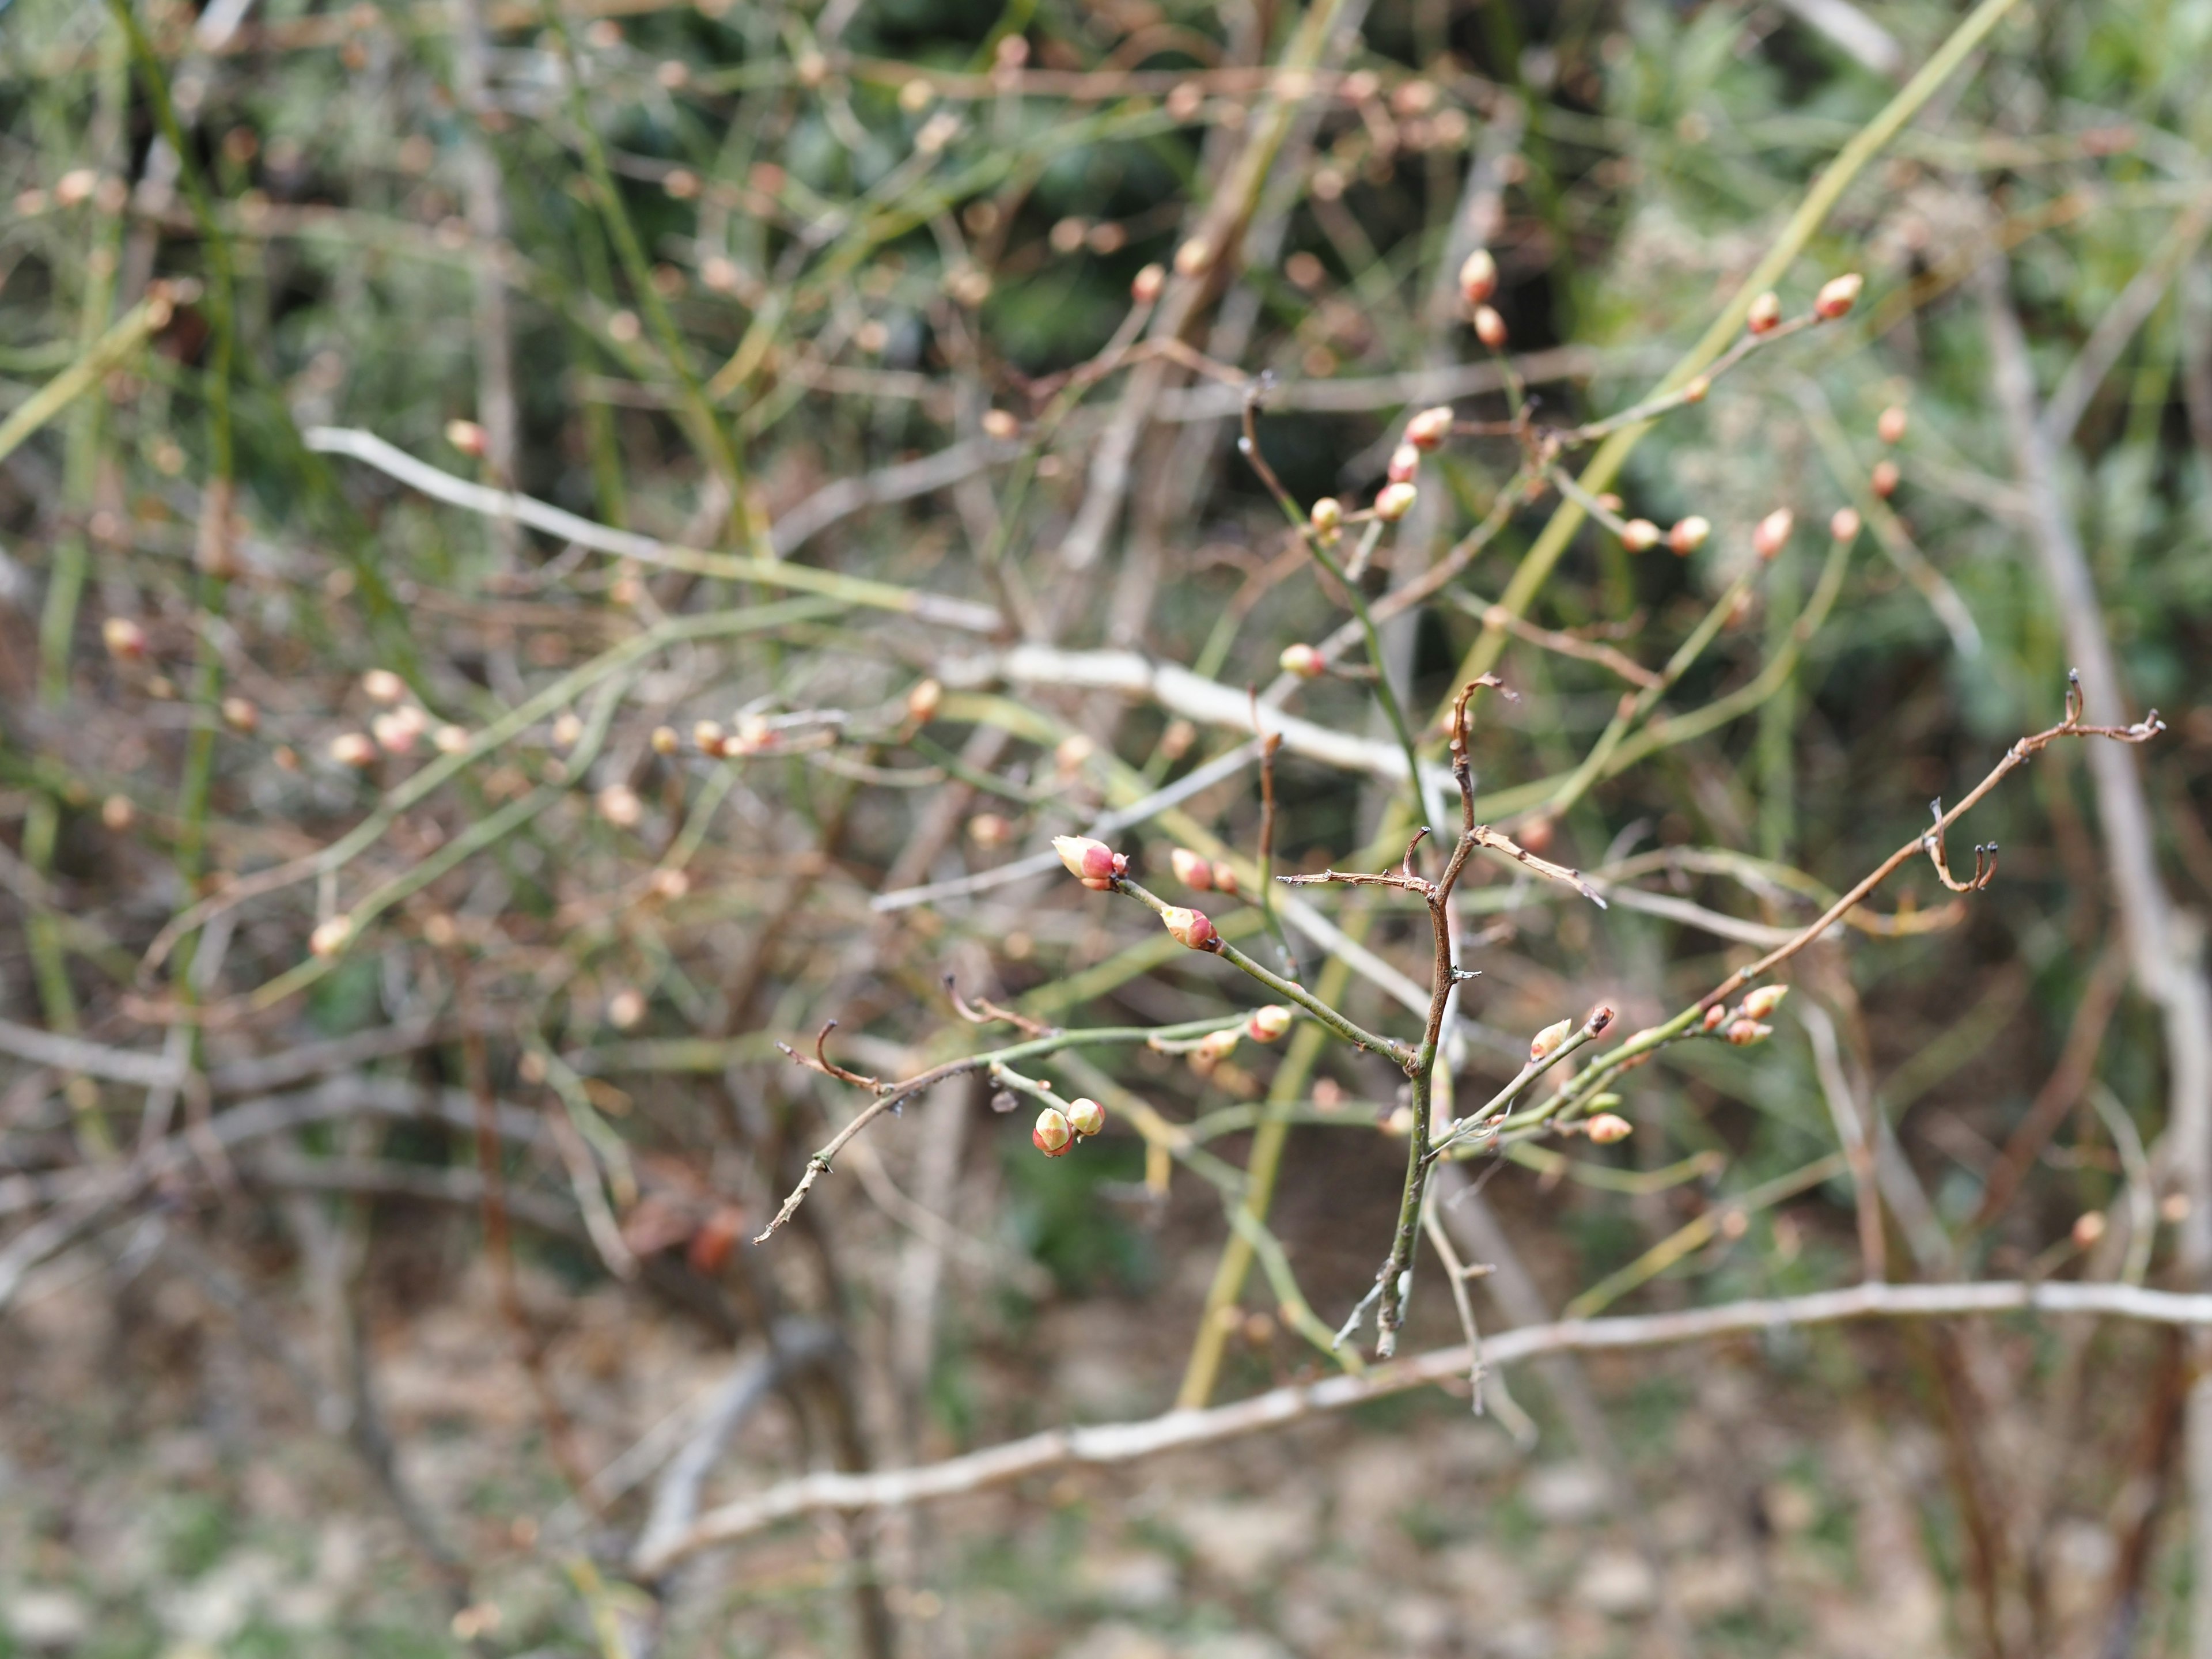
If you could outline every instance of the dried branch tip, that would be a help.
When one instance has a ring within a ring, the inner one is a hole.
[[[1087,887],[1097,890],[1112,890],[1116,878],[1127,872],[1127,859],[1099,842],[1088,837],[1060,836],[1054,838],[1053,848],[1065,866]]]
[[[1169,933],[1185,946],[1195,950],[1216,950],[1219,944],[1218,935],[1210,920],[1201,912],[1183,907],[1168,907],[1161,914],[1162,921]]]

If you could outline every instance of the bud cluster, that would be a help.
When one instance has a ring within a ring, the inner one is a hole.
[[[1102,1133],[1106,1115],[1099,1103],[1086,1097],[1070,1101],[1065,1111],[1049,1105],[1040,1111],[1033,1127],[1032,1142],[1048,1158],[1064,1156],[1079,1141]]]

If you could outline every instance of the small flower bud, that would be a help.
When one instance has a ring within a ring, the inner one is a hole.
[[[1686,403],[1692,404],[1700,404],[1705,400],[1711,392],[1711,383],[1710,376],[1700,374],[1694,377],[1682,387],[1682,395]]]
[[[693,741],[700,750],[710,756],[718,756],[721,753],[725,732],[720,723],[710,720],[701,720],[695,723],[692,732]]]
[[[1164,289],[1166,272],[1159,264],[1152,263],[1142,267],[1132,281],[1131,292],[1133,300],[1139,305],[1150,306],[1158,301]]]
[[[1395,522],[1403,519],[1411,510],[1418,496],[1418,490],[1413,483],[1401,481],[1389,483],[1376,496],[1374,509],[1376,518],[1385,522]]]
[[[673,727],[663,725],[654,728],[649,740],[651,749],[655,754],[665,757],[676,753],[681,740]]]
[[[1752,303],[1747,316],[1747,328],[1753,336],[1763,336],[1774,331],[1779,325],[1781,319],[1781,305],[1778,295],[1770,290],[1757,296]]]
[[[460,936],[458,924],[451,914],[440,910],[432,912],[424,917],[422,925],[423,940],[440,951],[450,949]]]
[[[1063,1156],[1073,1144],[1073,1132],[1067,1117],[1056,1108],[1047,1107],[1039,1113],[1033,1129],[1032,1140],[1038,1150],[1049,1158]]]
[[[926,723],[934,716],[942,702],[943,689],[939,682],[933,678],[925,678],[910,688],[906,696],[906,706],[909,717],[918,722]]]
[[[340,952],[351,939],[354,924],[349,915],[340,915],[322,921],[312,932],[309,941],[310,952],[319,958],[329,958]]]
[[[1291,1009],[1280,1005],[1266,1005],[1253,1011],[1247,1019],[1244,1032],[1255,1041],[1263,1044],[1280,1039],[1291,1028],[1294,1019]]]
[[[1218,935],[1211,921],[1201,911],[1181,907],[1170,907],[1162,914],[1162,921],[1167,931],[1180,943],[1194,950],[1210,950],[1218,943]]]
[[[1212,867],[1211,862],[1200,854],[1188,848],[1177,847],[1170,854],[1170,863],[1178,879],[1186,886],[1199,890],[1209,890],[1212,886]]]
[[[1601,1004],[1593,1007],[1583,1023],[1583,1030],[1593,1038],[1601,1036],[1610,1028],[1616,1016],[1613,1009],[1608,1005]]]
[[[1648,520],[1639,518],[1627,521],[1624,526],[1620,538],[1623,547],[1631,553],[1641,553],[1656,545],[1661,537],[1661,532],[1656,524]]]
[[[1502,315],[1494,308],[1486,304],[1477,307],[1474,313],[1473,325],[1478,338],[1485,346],[1493,350],[1501,349],[1508,343],[1509,332]]]
[[[466,750],[471,741],[470,734],[465,728],[454,724],[441,724],[433,733],[433,744],[441,754],[450,756],[461,754]]]
[[[1019,429],[1018,419],[1008,410],[994,408],[986,411],[980,419],[981,428],[988,437],[1002,441],[1011,440],[1018,435]]]
[[[129,830],[136,820],[136,806],[127,796],[118,793],[107,796],[101,803],[100,816],[103,825],[112,832],[119,834]]]
[[[1628,1137],[1633,1131],[1633,1127],[1627,1120],[1613,1112],[1601,1112],[1591,1117],[1587,1123],[1585,1133],[1593,1144],[1605,1145],[1615,1143]]]
[[[451,446],[463,453],[473,457],[481,458],[487,453],[488,435],[485,428],[475,422],[457,418],[448,422],[445,428],[445,437]]]
[[[1051,844],[1065,866],[1087,887],[1098,890],[1110,890],[1116,878],[1127,872],[1127,859],[1094,839],[1086,837],[1059,836]]]
[[[371,721],[371,730],[377,745],[389,754],[401,756],[410,753],[426,729],[427,722],[420,709],[409,706],[380,713]]]
[[[1214,252],[1210,243],[1204,237],[1192,237],[1180,245],[1173,255],[1173,269],[1179,276],[1194,277],[1206,273],[1214,261]]]
[[[1878,437],[1883,444],[1894,445],[1901,441],[1908,428],[1909,416],[1906,408],[1902,405],[1892,405],[1884,409],[1878,417],[1876,429]]]
[[[392,670],[379,668],[371,670],[363,675],[361,683],[362,690],[371,702],[386,706],[396,705],[405,696],[407,689],[402,678]]]
[[[1234,1052],[1242,1034],[1235,1027],[1207,1033],[1196,1045],[1193,1052],[1194,1060],[1203,1070],[1208,1070]]]
[[[1215,889],[1233,896],[1239,892],[1239,884],[1234,867],[1224,860],[1216,860],[1212,866],[1211,873]]]
[[[1095,1136],[1102,1132],[1105,1122],[1105,1113],[1099,1103],[1088,1097],[1079,1097],[1070,1103],[1065,1116],[1069,1127],[1076,1135],[1082,1137]]]
[[[1744,998],[1739,1011],[1742,1017],[1753,1020],[1763,1020],[1771,1018],[1787,996],[1790,988],[1784,985],[1771,984],[1756,988]]]
[[[661,867],[654,869],[648,881],[649,889],[655,896],[664,899],[678,899],[688,895],[691,884],[688,873],[680,868]]]
[[[1753,1019],[1738,1018],[1729,1024],[1724,1033],[1726,1040],[1734,1046],[1752,1046],[1771,1036],[1771,1027]]]
[[[1854,509],[1847,507],[1838,509],[1832,517],[1829,526],[1832,538],[1839,542],[1848,542],[1856,539],[1862,526],[1861,515]]]
[[[1794,529],[1794,515],[1790,508],[1777,508],[1761,520],[1754,530],[1753,542],[1754,551],[1761,560],[1771,561],[1787,544]]]
[[[1283,649],[1279,659],[1279,667],[1297,678],[1307,680],[1317,678],[1327,672],[1327,662],[1322,653],[1310,643],[1295,643]]]
[[[1332,537],[1342,524],[1342,507],[1334,497],[1322,497],[1315,501],[1310,510],[1310,521],[1313,527],[1324,537]]]
[[[221,700],[220,711],[224,722],[234,729],[245,733],[251,733],[257,730],[259,723],[259,713],[257,706],[251,700],[240,696],[229,696]]]
[[[1421,452],[1411,443],[1401,443],[1394,450],[1387,467],[1387,478],[1391,484],[1409,483],[1418,474]]]
[[[1701,1020],[1701,1030],[1709,1033],[1718,1028],[1728,1017],[1724,1006],[1717,1004],[1707,1009]]]
[[[1529,1049],[1530,1063],[1540,1062],[1557,1051],[1572,1033],[1575,1025],[1571,1020],[1562,1019],[1545,1028],[1532,1040]]]
[[[971,841],[980,848],[989,849],[1005,845],[1014,837],[1014,826],[1006,817],[994,812],[975,814],[968,822],[967,831]]]
[[[1697,550],[1710,538],[1711,525],[1702,516],[1692,515],[1677,522],[1668,532],[1667,540],[1671,551],[1680,556],[1686,556]]]
[[[2092,1211],[2085,1212],[2077,1218],[2071,1229],[2072,1242],[2079,1249],[2087,1249],[2097,1243],[2107,1231],[2107,1218],[2102,1212]]]
[[[1438,448],[1450,434],[1454,422],[1454,413],[1449,405],[1438,405],[1419,412],[1408,420],[1405,432],[1405,441],[1420,450],[1428,451]]]
[[[634,988],[625,988],[614,994],[607,1004],[607,1016],[610,1023],[619,1030],[627,1030],[635,1028],[643,1019],[647,1010],[647,1000],[641,993]]]
[[[1458,281],[1462,296],[1470,307],[1481,307],[1493,296],[1498,285],[1498,270],[1494,258],[1488,250],[1479,248],[1468,255],[1460,269]]]
[[[550,732],[551,740],[555,746],[563,749],[572,748],[580,738],[583,730],[582,720],[571,710],[565,710],[554,720]]]
[[[102,636],[104,646],[111,656],[119,661],[137,661],[143,659],[147,652],[147,636],[138,623],[126,617],[110,617],[102,623]]]
[[[1900,482],[1900,471],[1895,462],[1886,458],[1875,465],[1871,472],[1869,483],[1874,492],[1878,497],[1887,500],[1893,495]]]
[[[331,741],[328,749],[329,757],[337,764],[356,769],[365,769],[374,763],[379,750],[374,739],[366,733],[350,732],[338,735]]]
[[[1831,279],[1818,290],[1814,308],[1816,315],[1825,320],[1834,320],[1845,315],[1851,310],[1863,286],[1863,276],[1852,271]]]
[[[642,801],[634,790],[626,784],[617,783],[607,786],[599,793],[596,803],[600,816],[615,827],[624,829],[634,828],[642,819]]]

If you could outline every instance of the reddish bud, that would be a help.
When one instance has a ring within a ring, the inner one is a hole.
[[[1509,334],[1504,319],[1497,310],[1486,304],[1477,307],[1474,314],[1473,325],[1478,338],[1485,346],[1492,349],[1500,349],[1508,343]]]
[[[230,696],[221,700],[220,711],[225,723],[239,732],[250,733],[257,730],[260,718],[258,708],[250,699],[238,696]]]
[[[1876,495],[1886,500],[1893,495],[1900,481],[1900,471],[1895,461],[1885,459],[1875,465],[1870,476],[1870,485]]]
[[[1417,488],[1410,483],[1400,481],[1389,483],[1376,496],[1374,509],[1376,518],[1385,522],[1395,522],[1403,519],[1411,510],[1418,496]]]
[[[1711,384],[1709,375],[1699,374],[1693,378],[1682,387],[1682,395],[1686,403],[1694,404],[1703,403],[1710,393]]]
[[[406,695],[406,684],[398,674],[387,669],[371,669],[363,675],[361,683],[363,692],[373,702],[386,706],[397,705]]]
[[[1771,1027],[1753,1019],[1737,1018],[1728,1024],[1724,1034],[1727,1041],[1734,1046],[1749,1046],[1758,1043],[1771,1035]]]
[[[1233,1053],[1242,1036],[1237,1029],[1231,1028],[1209,1033],[1198,1042],[1193,1051],[1194,1062],[1202,1072],[1210,1070]]]
[[[986,411],[981,418],[980,426],[987,437],[1003,441],[1015,438],[1019,433],[1019,422],[1016,416],[1007,410],[994,408]]]
[[[906,705],[909,717],[919,722],[926,722],[933,717],[942,702],[944,688],[934,678],[926,678],[915,684],[907,694]]]
[[[330,758],[338,764],[356,769],[364,769],[373,764],[377,757],[377,744],[366,733],[350,732],[341,734],[331,741],[328,750]]]
[[[1763,336],[1774,331],[1779,325],[1781,319],[1781,305],[1778,295],[1770,290],[1757,296],[1752,303],[1747,316],[1746,325],[1749,332],[1755,336]]]
[[[1876,430],[1881,442],[1894,446],[1905,435],[1909,423],[1908,411],[1904,405],[1892,405],[1883,410],[1878,418]]]
[[[120,661],[136,661],[143,659],[147,652],[147,635],[138,623],[126,617],[110,617],[102,623],[102,636],[104,646],[111,656]]]
[[[1718,1004],[1708,1008],[1702,1018],[1701,1029],[1708,1033],[1717,1029],[1728,1017],[1725,1008]]]
[[[979,848],[988,849],[1005,845],[1013,838],[1015,831],[1012,822],[998,813],[985,812],[975,815],[968,821],[967,830],[970,840]]]
[[[2087,1249],[2101,1240],[2107,1230],[2107,1218],[2100,1212],[2093,1211],[2085,1212],[2077,1218],[2071,1229],[2072,1242],[2078,1249]]]
[[[1854,509],[1847,507],[1838,509],[1832,517],[1829,526],[1832,538],[1839,542],[1848,542],[1856,539],[1862,526],[1861,515]]]
[[[1633,1127],[1626,1119],[1610,1112],[1602,1112],[1595,1115],[1588,1121],[1585,1132],[1590,1141],[1601,1145],[1613,1144],[1626,1138],[1633,1132]]]
[[[1387,477],[1391,484],[1408,483],[1417,476],[1419,465],[1420,451],[1408,441],[1395,447],[1388,465]]]
[[[1039,1113],[1033,1127],[1032,1140],[1037,1149],[1049,1158],[1063,1156],[1073,1142],[1073,1131],[1067,1117],[1056,1108],[1047,1107]]]
[[[1078,1136],[1087,1137],[1096,1135],[1102,1132],[1105,1122],[1105,1113],[1099,1103],[1088,1097],[1079,1097],[1070,1103],[1065,1116],[1069,1127]]]
[[[1214,863],[1212,867],[1212,878],[1216,890],[1235,896],[1239,891],[1239,884],[1234,867],[1224,860]]]
[[[427,720],[420,709],[408,706],[380,713],[371,721],[371,730],[377,745],[386,752],[397,756],[403,756],[410,752],[427,728]]]
[[[687,896],[692,884],[687,872],[678,868],[661,867],[654,869],[648,879],[648,886],[654,896],[665,899],[677,899]]]
[[[1434,450],[1441,446],[1450,434],[1454,422],[1454,411],[1447,405],[1439,405],[1420,411],[1408,420],[1405,433],[1406,441],[1424,451]]]
[[[1188,848],[1177,847],[1170,853],[1170,864],[1178,879],[1188,887],[1200,890],[1208,890],[1213,886],[1212,862]]]
[[[1327,672],[1327,661],[1320,651],[1310,644],[1295,643],[1283,649],[1279,659],[1279,668],[1297,678],[1308,680],[1317,678]]]
[[[1529,1049],[1530,1063],[1540,1062],[1557,1051],[1572,1033],[1574,1027],[1571,1020],[1562,1019],[1545,1028],[1532,1040]]]
[[[1116,878],[1127,872],[1127,859],[1092,838],[1060,836],[1053,840],[1053,847],[1065,866],[1087,887],[1098,890],[1110,890]]]
[[[1702,516],[1692,515],[1679,521],[1668,532],[1667,540],[1671,550],[1680,556],[1687,556],[1704,544],[1712,532],[1710,522]]]
[[[1210,243],[1203,237],[1193,237],[1182,244],[1174,253],[1173,266],[1176,273],[1185,277],[1193,277],[1204,274],[1213,263],[1214,252]]]
[[[1786,998],[1790,988],[1783,985],[1766,985],[1759,988],[1746,996],[1740,1006],[1739,1012],[1743,1017],[1755,1021],[1769,1018]]]
[[[488,435],[485,428],[477,422],[463,419],[453,419],[447,423],[444,436],[453,447],[471,457],[480,458],[485,454],[488,447]]]
[[[1245,1027],[1246,1034],[1256,1042],[1265,1043],[1278,1040],[1290,1030],[1293,1021],[1291,1012],[1287,1007],[1279,1005],[1267,1005],[1253,1011],[1248,1018]]]
[[[129,830],[136,820],[135,804],[126,796],[118,793],[107,796],[101,803],[100,816],[103,825],[112,832],[119,834]]]
[[[1816,295],[1814,308],[1816,315],[1825,320],[1834,320],[1845,315],[1851,310],[1863,286],[1863,276],[1852,271],[1832,278],[1820,288]]]
[[[1498,270],[1493,256],[1486,249],[1477,249],[1468,256],[1458,273],[1460,290],[1469,307],[1482,307],[1495,295],[1498,283]]]
[[[1201,912],[1188,908],[1170,907],[1162,915],[1163,924],[1172,937],[1187,947],[1196,950],[1212,949],[1218,944],[1218,937],[1210,920]]]
[[[1755,553],[1763,560],[1771,561],[1787,544],[1794,529],[1794,515],[1790,508],[1778,508],[1762,519],[1754,529],[1753,544]]]
[[[1620,537],[1622,544],[1630,553],[1641,553],[1656,545],[1661,538],[1661,532],[1652,521],[1642,518],[1628,520],[1623,526]]]
[[[1142,267],[1133,278],[1131,286],[1132,299],[1139,305],[1150,306],[1158,301],[1164,289],[1166,272],[1159,264],[1152,263]]]
[[[720,723],[709,720],[702,720],[695,722],[692,732],[693,742],[701,751],[710,756],[718,756],[721,753],[725,734]]]

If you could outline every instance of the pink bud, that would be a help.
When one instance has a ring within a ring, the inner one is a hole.
[[[135,661],[143,659],[147,651],[147,635],[138,623],[128,618],[112,616],[103,621],[102,627],[103,644],[112,657],[122,661]]]
[[[1863,276],[1853,271],[1837,276],[1823,285],[1817,293],[1814,308],[1816,315],[1825,320],[1832,320],[1843,317],[1851,310],[1863,286]]]
[[[1781,319],[1781,305],[1778,295],[1771,290],[1759,295],[1752,303],[1747,316],[1747,327],[1749,332],[1756,336],[1762,336],[1771,332],[1778,326]]]
[[[1701,404],[1710,393],[1711,383],[1709,376],[1700,374],[1694,377],[1682,387],[1682,396],[1686,403],[1692,404]]]
[[[933,678],[925,678],[910,688],[906,697],[906,706],[909,717],[917,721],[926,723],[934,716],[942,702],[943,689],[941,684]]]
[[[1193,1051],[1194,1062],[1201,1072],[1208,1071],[1234,1052],[1242,1035],[1237,1029],[1229,1028],[1207,1034],[1199,1041]]]
[[[1116,878],[1127,872],[1127,859],[1096,840],[1085,837],[1060,836],[1054,838],[1053,847],[1064,866],[1086,886],[1097,890],[1110,890]]]
[[[1235,896],[1239,891],[1239,884],[1234,867],[1225,860],[1217,860],[1212,866],[1212,877],[1215,889]]]
[[[1742,1017],[1756,1021],[1769,1018],[1786,998],[1790,988],[1783,985],[1769,985],[1761,987],[1747,995],[1741,1005],[1739,1012]]]
[[[1532,1040],[1529,1049],[1530,1063],[1540,1062],[1557,1051],[1573,1031],[1573,1021],[1562,1019],[1545,1028]]]
[[[463,419],[455,419],[448,422],[445,428],[445,436],[451,446],[463,453],[473,457],[481,457],[485,454],[488,445],[488,435],[484,428],[474,422]]]
[[[331,759],[338,764],[356,769],[364,769],[374,763],[377,757],[377,745],[370,737],[364,733],[351,732],[341,734],[331,740],[328,750]]]
[[[1790,508],[1778,508],[1763,518],[1754,530],[1753,543],[1754,552],[1763,560],[1772,560],[1787,543],[1794,528],[1794,515]]]
[[[1876,495],[1886,500],[1893,495],[1900,482],[1900,472],[1896,462],[1885,458],[1875,465],[1870,475],[1870,485]]]
[[[1604,1112],[1595,1115],[1588,1121],[1585,1132],[1591,1141],[1599,1145],[1613,1144],[1626,1138],[1632,1133],[1633,1127],[1627,1120],[1613,1113]]]
[[[1438,448],[1450,434],[1454,422],[1454,412],[1449,406],[1440,405],[1420,411],[1408,420],[1405,433],[1406,441],[1418,448],[1425,451]]]
[[[1317,678],[1327,672],[1327,660],[1317,648],[1307,643],[1294,643],[1283,650],[1279,659],[1279,668],[1297,678],[1307,680]]]
[[[2107,1230],[2107,1218],[2101,1212],[2091,1211],[2079,1216],[2071,1228],[2071,1240],[2077,1248],[2086,1249],[2094,1245],[2104,1237]]]
[[[1752,1046],[1771,1036],[1771,1027],[1752,1019],[1737,1018],[1728,1024],[1724,1034],[1727,1041],[1734,1046]]]
[[[1039,1113],[1033,1127],[1032,1140],[1038,1150],[1049,1158],[1063,1156],[1073,1142],[1073,1133],[1068,1118],[1056,1108],[1047,1107]]]
[[[1162,915],[1163,924],[1172,937],[1185,946],[1195,950],[1208,950],[1218,945],[1218,937],[1211,921],[1201,911],[1181,907],[1170,907]]]
[[[1399,444],[1393,452],[1387,468],[1387,477],[1393,484],[1410,483],[1418,473],[1420,458],[1420,450],[1409,442]]]
[[[260,716],[258,708],[252,701],[243,696],[232,696],[222,698],[220,707],[221,714],[226,724],[240,732],[251,733],[258,728]]]
[[[1725,1008],[1718,1004],[1708,1008],[1702,1018],[1701,1029],[1706,1032],[1712,1032],[1728,1018]]]
[[[1627,521],[1624,526],[1620,538],[1623,545],[1630,553],[1641,553],[1657,544],[1662,534],[1658,528],[1651,520],[1639,518]]]
[[[1861,515],[1854,509],[1847,507],[1838,509],[1832,517],[1829,526],[1832,540],[1848,542],[1856,539],[1862,526]]]
[[[1692,515],[1678,521],[1668,533],[1668,544],[1671,550],[1679,556],[1686,556],[1703,545],[1711,533],[1711,525],[1703,516]]]
[[[1133,280],[1131,290],[1133,299],[1138,305],[1149,306],[1158,301],[1164,289],[1166,272],[1160,264],[1154,263],[1142,267]]]
[[[1340,503],[1334,497],[1322,497],[1315,501],[1310,510],[1310,521],[1314,528],[1326,537],[1333,535],[1342,524],[1342,510]]]
[[[1493,256],[1486,249],[1478,249],[1468,255],[1460,269],[1458,281],[1462,296],[1470,307],[1482,307],[1495,294],[1498,283],[1498,270]]]
[[[1403,519],[1411,510],[1418,496],[1417,488],[1409,482],[1398,481],[1389,483],[1377,495],[1374,509],[1376,518],[1385,522],[1395,522]]]
[[[1066,1115],[1066,1123],[1078,1136],[1088,1137],[1098,1134],[1105,1125],[1105,1113],[1099,1103],[1088,1097],[1079,1097],[1070,1103]]]
[[[1178,879],[1186,886],[1199,890],[1211,890],[1212,884],[1212,867],[1210,861],[1191,849],[1177,847],[1170,854],[1170,863]]]
[[[398,704],[406,696],[406,686],[400,676],[390,669],[371,669],[362,676],[361,684],[364,693],[373,702],[387,706]]]
[[[1902,405],[1891,405],[1881,411],[1877,422],[1877,435],[1883,443],[1892,445],[1899,442],[1905,434],[1909,423],[1908,410]]]
[[[1293,1021],[1293,1016],[1288,1008],[1279,1005],[1267,1005],[1253,1011],[1246,1021],[1245,1032],[1255,1042],[1265,1043],[1278,1040],[1290,1030]]]
[[[420,709],[410,705],[380,714],[371,721],[371,729],[377,745],[388,753],[400,757],[410,752],[427,728],[427,719]]]
[[[1485,346],[1492,349],[1501,349],[1507,343],[1509,334],[1504,319],[1498,312],[1487,304],[1476,307],[1473,319],[1474,328],[1478,338]]]

